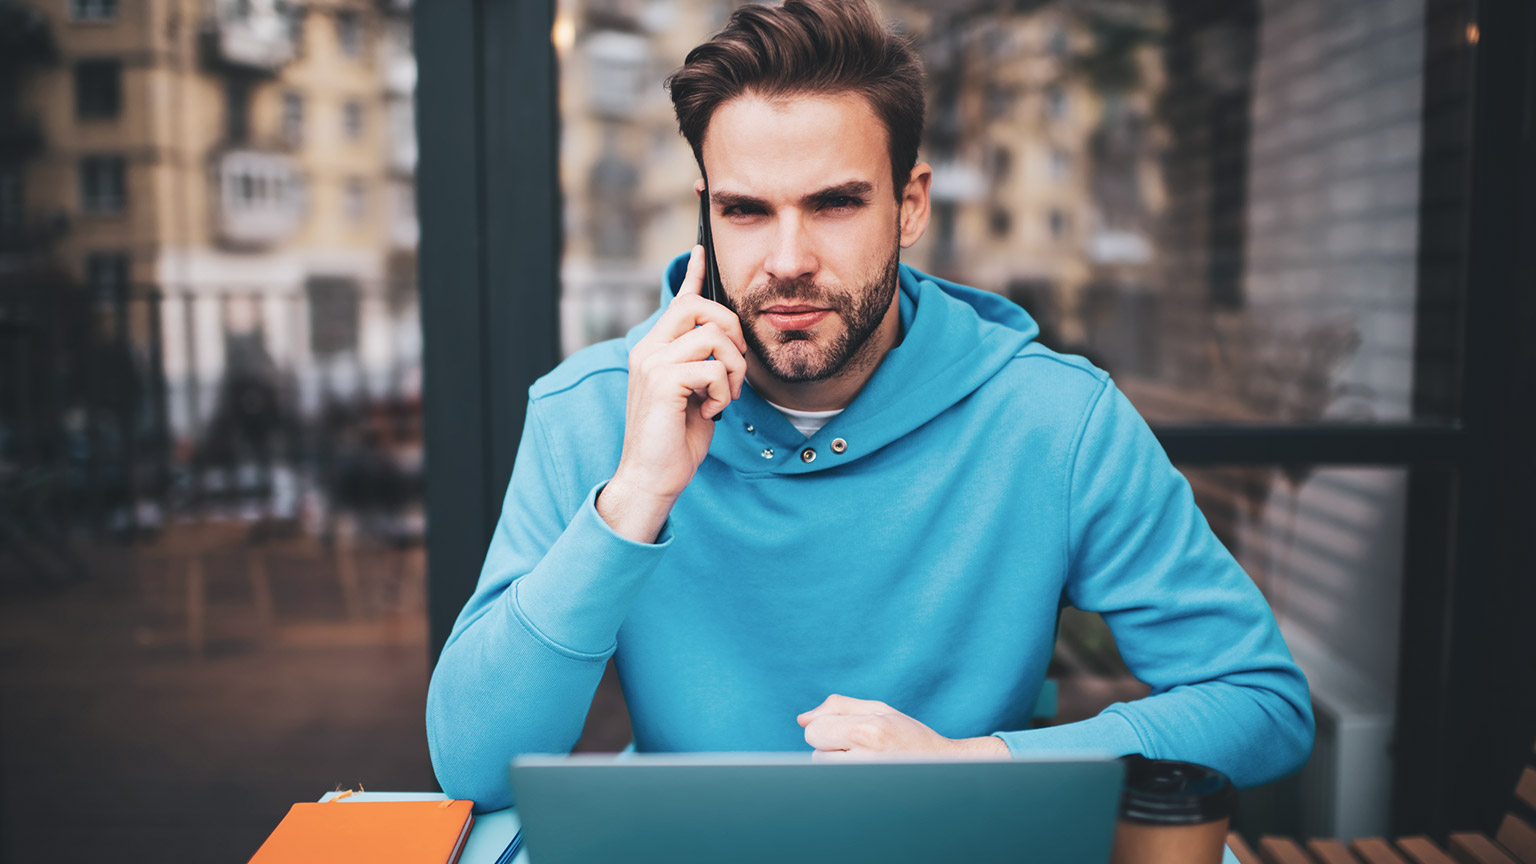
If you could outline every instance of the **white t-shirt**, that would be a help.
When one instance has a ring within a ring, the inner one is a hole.
[[[836,409],[824,411],[802,411],[784,407],[770,401],[769,404],[784,414],[791,424],[807,438],[811,437],[824,426],[827,421],[841,413],[845,409]]]

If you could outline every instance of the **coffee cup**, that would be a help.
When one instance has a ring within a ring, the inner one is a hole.
[[[1137,753],[1121,758],[1126,765],[1126,775],[1111,864],[1221,864],[1229,822],[1236,805],[1236,790],[1228,778],[1217,770],[1189,762],[1148,759]]]

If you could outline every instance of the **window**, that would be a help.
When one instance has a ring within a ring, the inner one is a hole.
[[[291,145],[298,146],[302,144],[304,124],[304,100],[302,94],[295,92],[285,92],[282,98],[281,133],[284,140]]]
[[[1059,149],[1054,149],[1050,152],[1049,163],[1049,169],[1050,177],[1054,180],[1064,180],[1071,174],[1071,156],[1066,152]]]
[[[339,44],[343,53],[349,57],[358,58],[364,54],[364,42],[361,21],[357,13],[349,11],[337,12],[336,19],[337,35]]]
[[[126,206],[125,163],[121,156],[97,156],[81,159],[80,166],[81,207],[85,213],[100,214],[120,214]]]
[[[367,190],[365,182],[360,178],[353,177],[347,180],[344,193],[344,203],[347,219],[354,223],[361,223],[366,220],[367,196]]]
[[[1067,95],[1062,89],[1054,87],[1046,92],[1046,109],[1047,117],[1054,120],[1063,119],[1067,114],[1069,105]]]
[[[1070,220],[1066,213],[1059,209],[1051,209],[1048,215],[1048,220],[1050,235],[1054,240],[1061,240],[1067,237],[1070,230]]]
[[[117,0],[70,0],[70,14],[72,19],[76,21],[109,21],[115,19],[117,11]]]
[[[344,133],[347,138],[353,140],[359,139],[363,136],[364,116],[364,106],[359,100],[347,100],[343,106],[343,119]]]
[[[21,231],[23,224],[23,203],[22,166],[16,164],[0,165],[0,238],[8,237]]]
[[[87,255],[85,262],[85,277],[87,286],[96,297],[124,294],[129,286],[129,259],[126,253],[118,252],[95,252]]]
[[[112,119],[117,117],[121,110],[121,81],[122,63],[116,60],[88,60],[75,63],[75,90],[76,116],[81,119]]]
[[[244,143],[249,139],[250,129],[249,121],[250,111],[250,85],[242,78],[230,78],[226,84],[226,137],[229,143]]]
[[[289,35],[289,39],[293,46],[294,56],[304,56],[304,44],[306,13],[302,7],[296,5],[288,8],[285,15],[285,21]]]
[[[310,319],[309,327],[311,351],[318,357],[327,358],[356,350],[359,342],[360,286],[353,279],[342,277],[312,276],[306,280],[306,292],[308,296]]]
[[[989,232],[995,237],[1001,239],[1006,238],[1011,231],[1012,221],[1011,213],[1006,209],[1000,207],[989,210],[988,221]]]
[[[1066,29],[1060,26],[1052,27],[1048,40],[1048,51],[1057,58],[1065,58],[1070,52],[1070,40]]]

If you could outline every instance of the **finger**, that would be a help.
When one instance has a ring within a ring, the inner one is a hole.
[[[863,749],[879,751],[889,749],[891,743],[883,715],[825,715],[814,720],[806,726],[804,736],[807,743],[818,750],[840,750]]]
[[[672,342],[658,347],[640,362],[639,373],[646,376],[655,374],[655,370],[674,364],[698,361],[713,358],[725,367],[729,399],[733,400],[740,397],[747,370],[747,362],[737,346],[719,326],[710,322],[687,333]]]
[[[724,306],[695,295],[687,295],[676,298],[649,332],[640,342],[645,345],[666,344],[707,323],[715,323],[743,354],[747,351],[747,346],[738,316]]]
[[[801,726],[805,726],[819,717],[830,715],[863,714],[873,715],[899,713],[884,702],[857,699],[836,694],[831,694],[817,707],[800,715],[797,719]]]
[[[703,249],[702,245],[695,245],[691,251],[688,265],[683,279],[674,297],[674,301],[686,295],[701,295],[704,271]]]
[[[840,750],[815,750],[812,755],[813,764],[825,762],[832,763],[841,762],[860,761],[860,756],[856,751]]]
[[[711,322],[693,329],[670,342],[657,347],[641,364],[644,372],[673,363],[689,362],[713,358],[731,366],[736,359],[745,362],[738,347],[716,323]]]
[[[723,363],[715,360],[703,360],[672,365],[664,372],[665,386],[685,399],[698,399],[701,416],[707,419],[716,415],[730,403],[730,386]]]

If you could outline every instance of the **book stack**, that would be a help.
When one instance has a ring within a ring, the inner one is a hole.
[[[454,864],[459,858],[474,822],[471,800],[418,801],[352,801],[337,799],[324,803],[295,803],[251,860],[250,864],[331,864],[354,861],[375,864]]]

